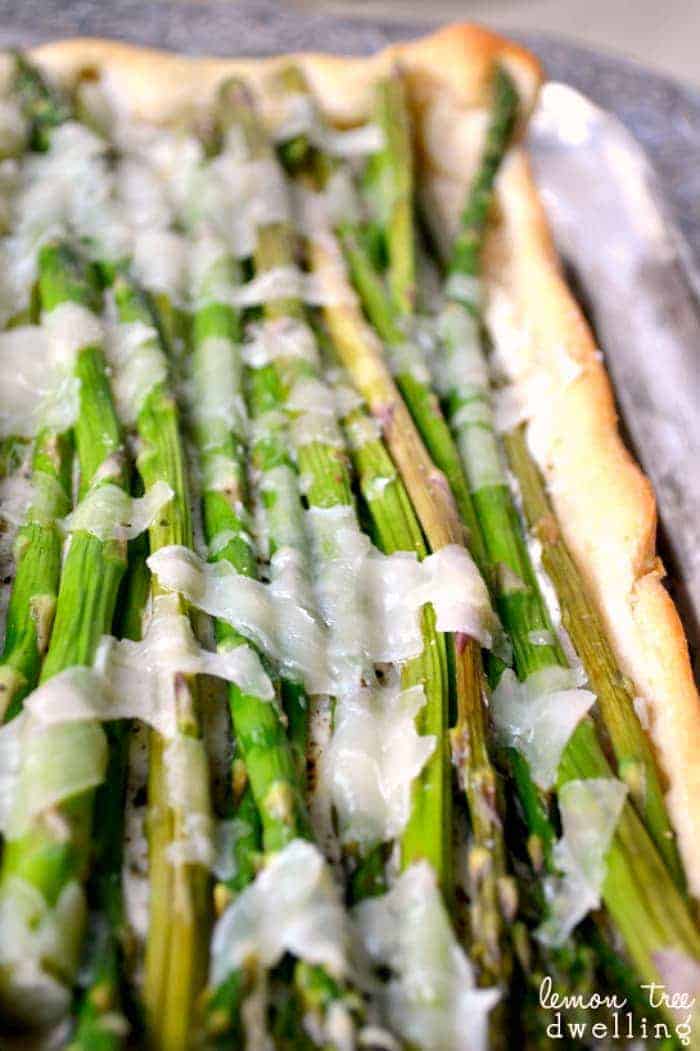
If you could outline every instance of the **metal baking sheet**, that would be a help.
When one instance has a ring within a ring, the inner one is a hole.
[[[639,145],[619,121],[565,83],[547,82],[530,129],[530,147],[537,181],[560,252],[573,271],[574,282],[589,313],[613,381],[627,437],[654,484],[671,567],[686,614],[697,626],[700,610],[700,322],[694,290],[700,287],[690,253],[668,216],[654,171]]]

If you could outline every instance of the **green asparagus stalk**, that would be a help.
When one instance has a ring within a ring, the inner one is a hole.
[[[23,698],[37,685],[42,662],[50,639],[59,583],[62,540],[56,521],[70,510],[70,478],[72,459],[72,436],[43,428],[35,439],[31,462],[32,501],[16,539],[15,550],[16,572],[8,607],[5,642],[0,664],[0,718],[12,718],[19,712]],[[36,148],[47,148],[49,129],[67,119],[67,111],[58,95],[54,94],[22,55],[15,54],[11,90],[18,98],[31,129],[31,144]]]
[[[231,876],[216,885],[214,896],[216,911],[219,916],[231,901],[254,880],[263,848],[262,825],[258,809],[248,778],[243,760],[239,756],[234,758],[232,779],[234,799],[233,818],[241,824],[233,846],[233,872]],[[204,996],[204,1026],[207,1036],[216,1046],[229,1047],[233,1040],[240,1042],[244,1040],[240,1010],[245,997],[249,994],[254,976],[241,970],[230,974],[225,981],[215,988],[206,988]]]
[[[359,233],[348,222],[339,226],[339,234],[352,280],[359,293],[366,312],[380,338],[392,349],[396,383],[434,463],[445,475],[466,531],[466,538],[470,551],[486,580],[490,581],[492,572],[458,452],[438,400],[426,375],[422,352],[410,339],[407,333],[409,318],[397,314],[383,280],[376,271]]]
[[[209,874],[202,866],[194,863],[183,864],[172,861],[167,848],[184,837],[187,817],[168,797],[165,753],[169,742],[154,730],[150,735],[149,808],[150,913],[145,965],[144,996],[149,1043],[163,1051],[179,1051],[188,1047],[194,1018],[195,1002],[205,978],[209,901]],[[149,530],[150,552],[173,543],[191,547],[193,542],[186,468],[176,402],[165,380],[160,380],[149,390],[139,409],[136,422],[139,441],[137,467],[146,491],[158,481],[165,481],[175,494]],[[119,322],[152,325],[158,320],[149,301],[124,273],[117,274],[113,288]],[[199,738],[196,683],[193,677],[177,676],[175,687],[177,733]],[[151,591],[154,600],[162,593],[155,579]],[[181,612],[186,613],[185,603],[180,599]]]
[[[235,432],[235,422],[207,413],[207,405],[220,400],[220,387],[225,384],[230,387],[232,399],[243,400],[242,369],[238,347],[241,337],[240,319],[231,307],[221,302],[207,302],[195,312],[193,334],[193,360],[195,433],[204,482],[203,499],[205,537],[210,542],[218,536],[227,541],[210,556],[213,561],[226,560],[239,572],[251,577],[257,577],[257,558],[249,532],[249,503],[246,469],[246,440],[244,434]],[[279,850],[297,835],[308,835],[308,821],[296,763],[284,726],[275,705],[244,694],[233,684],[229,692],[233,726],[263,826],[264,847],[266,851]],[[243,641],[231,626],[217,621],[216,629],[219,648],[233,648]],[[233,261],[229,259],[216,263],[220,282],[224,271],[231,290],[240,279]],[[224,339],[230,348],[227,374],[218,375],[218,342]],[[216,480],[209,486],[206,479],[212,478],[212,467],[220,471],[224,462],[227,470],[226,488],[220,488]]]
[[[307,473],[312,481],[307,497],[310,503],[317,499],[321,506],[332,506],[336,503],[350,504],[352,500],[349,478],[336,448],[315,443],[298,451],[298,464],[294,464],[289,451],[289,438],[283,415],[275,416],[275,410],[284,410],[287,395],[296,378],[310,374],[310,366],[299,358],[288,360],[280,358],[269,364],[249,370],[248,399],[253,425],[258,433],[251,450],[253,468],[264,480],[260,487],[272,555],[278,547],[291,546],[308,556],[307,544],[299,488],[288,491],[285,486],[264,489],[265,475],[273,479],[276,468],[285,467],[294,472]],[[322,1019],[332,1003],[345,1000],[352,1012],[356,1014],[356,998],[320,968],[299,960],[295,968],[295,981],[302,1001],[311,1013]],[[246,93],[239,83],[231,81],[224,86],[221,99],[222,119],[227,126],[235,122],[242,131],[252,158],[272,158],[271,149],[252,109]],[[285,223],[275,223],[259,227],[255,263],[256,272],[261,273],[280,265],[288,264],[294,256],[291,231]],[[266,302],[264,312],[268,321],[280,318],[303,319],[303,305],[295,300],[279,299]],[[306,814],[297,812],[290,837],[310,835]],[[299,702],[298,684],[288,684],[296,694],[294,701]]]
[[[72,118],[72,112],[70,106],[60,93],[52,88],[22,53],[16,51],[15,58],[16,65],[13,86],[20,100],[24,114],[30,125],[30,144],[34,149],[42,151],[48,148],[52,129]]]
[[[505,854],[497,808],[496,777],[487,753],[484,715],[481,701],[479,648],[461,638],[455,650],[457,724],[452,733],[453,756],[473,814],[473,838],[469,864],[472,898],[471,922],[475,957],[483,981],[508,981],[508,952],[504,949],[501,910],[510,922],[515,905],[515,886],[505,874]],[[410,141],[399,81],[391,80],[378,91],[385,139],[390,145],[381,156],[381,170],[372,173],[383,188],[391,184],[390,201],[380,204],[380,218],[405,249],[391,276],[392,294],[408,316],[413,304],[413,237],[410,165]],[[390,487],[369,504],[381,542],[391,551],[397,538],[382,534],[381,524],[401,521]],[[381,442],[367,443],[358,471],[366,479],[371,493],[372,470],[387,470],[391,462]],[[453,449],[452,441],[434,396],[427,386],[421,404],[435,425],[438,449]],[[453,450],[452,463],[461,488],[454,486],[462,498],[458,505],[471,523],[470,532],[478,551],[480,538],[457,453]],[[384,289],[375,284],[377,308],[391,326],[394,342],[405,342],[405,334],[394,322],[394,310]],[[343,323],[343,307],[325,310],[331,332],[349,331]],[[365,350],[374,350],[360,321],[346,310],[354,339],[366,343]],[[420,837],[420,821],[407,829],[408,844],[413,831]],[[410,390],[421,386],[410,373],[406,379]],[[345,226],[346,242],[355,241],[353,232]],[[406,852],[409,857],[421,856],[410,847]],[[433,521],[432,540],[437,532]],[[412,535],[409,529],[403,543]],[[389,118],[397,110],[395,121]],[[328,162],[319,169],[329,169]]]
[[[232,430],[232,422],[208,414],[207,405],[220,399],[220,391],[211,385],[227,384],[232,399],[242,398],[241,369],[237,344],[241,334],[240,319],[231,307],[222,302],[208,302],[197,310],[194,320],[194,375],[196,438],[205,480],[210,466],[225,457],[231,481],[225,490],[203,487],[205,535],[210,542],[217,536],[230,538],[211,558],[226,558],[239,573],[257,576],[257,558],[247,530],[249,524],[246,467],[247,451],[244,436]],[[250,788],[241,801],[261,819],[264,851],[279,850],[294,838],[311,836],[304,798],[304,778],[275,705],[245,694],[232,685],[230,692],[231,713],[241,761],[245,767]],[[230,1036],[239,1023],[236,1011],[247,986],[243,975],[232,975],[217,989],[209,991],[207,1002],[207,1030],[219,1038]],[[287,539],[292,521],[297,518],[297,533],[303,538],[299,495],[279,490],[266,496],[275,502],[268,515],[271,543],[278,546],[283,538],[276,527],[281,523]],[[280,435],[273,432],[261,435],[253,457],[262,474],[283,462],[289,459]],[[214,339],[228,341],[230,353],[228,376],[219,376],[210,359]],[[239,276],[231,260],[218,261],[217,287],[221,288],[224,277],[232,290]],[[253,418],[264,416],[265,408],[256,414],[259,397],[266,406],[265,376],[251,380]],[[229,625],[216,623],[219,646],[234,646],[243,641]],[[302,685],[288,681],[281,686],[299,707],[306,707]],[[303,753],[303,720],[298,744]],[[242,872],[254,876],[249,864]]]
[[[386,261],[386,272],[391,306],[397,317],[410,318],[414,311],[416,290],[416,268],[413,205],[414,183],[411,124],[403,82],[397,70],[391,75],[379,81],[375,89],[374,118],[383,133],[383,147],[368,158],[363,177],[367,199],[370,206],[376,239],[381,239],[381,255]]]
[[[568,664],[554,635],[521,532],[517,514],[504,478],[499,477],[500,456],[486,389],[464,401],[457,387],[454,392],[460,404],[454,405],[454,396],[448,399],[450,415],[473,400],[481,402],[479,414],[462,414],[463,435],[460,446],[489,555],[494,563],[505,568],[496,578],[499,612],[513,643],[516,669],[521,680],[542,668]],[[602,896],[638,973],[646,981],[658,981],[656,954],[664,945],[674,945],[696,958],[700,949],[700,938],[686,903],[630,802],[625,805],[608,857]],[[479,309],[472,292],[480,263],[480,250],[494,178],[515,114],[506,119],[501,108],[515,108],[515,99],[502,87],[507,74],[500,70],[483,164],[477,173],[464,213],[464,228],[453,257],[445,292],[473,315]],[[573,778],[612,777],[612,772],[598,740],[592,719],[584,717],[572,735],[560,760],[558,786]],[[552,644],[535,644],[536,633],[547,631]],[[479,351],[477,340],[459,350],[472,354]],[[471,442],[469,432],[478,429],[479,442]],[[668,840],[665,836],[664,853],[668,851]]]
[[[125,542],[100,539],[87,531],[76,531],[72,536],[63,567],[52,636],[41,673],[41,683],[70,666],[91,664],[101,635],[110,630],[120,581],[127,563]],[[89,789],[34,817],[28,830],[6,843],[0,878],[0,898],[11,894],[17,880],[25,881],[38,892],[51,910],[68,884],[86,879],[90,858],[90,829],[95,791]],[[93,487],[109,483],[125,486],[126,474],[119,423],[114,411],[101,347],[93,344],[78,351],[74,373],[80,381],[79,410],[74,432],[81,473],[81,498]],[[92,310],[100,301],[83,263],[65,244],[46,244],[39,255],[39,282],[42,310],[47,312],[64,302],[73,302]],[[104,747],[98,725],[76,723],[61,727],[62,746],[84,747],[86,731],[90,747]],[[3,1001],[10,1011],[21,1011],[21,982],[9,968],[1,975]],[[69,960],[41,960],[69,987],[74,977]],[[60,935],[80,938],[77,916],[70,919],[72,929]],[[56,913],[56,922],[66,922],[64,914]]]
[[[37,437],[31,458],[32,500],[24,523],[19,530],[15,544],[16,571],[8,608],[5,642],[0,664],[0,714],[10,719],[18,713],[23,699],[37,684],[42,661],[48,647],[56,605],[60,574],[62,542],[58,521],[70,508],[70,478],[72,459],[72,441],[70,436],[43,429]]]
[[[110,741],[110,759],[104,784],[98,789],[95,808],[96,818],[93,836],[96,845],[94,868],[89,887],[93,915],[89,931],[85,966],[91,976],[78,1006],[76,1030],[68,1051],[120,1051],[124,1048],[129,1028],[122,1006],[124,997],[124,921],[122,891],[124,816],[129,738],[129,725],[123,721],[107,724],[106,731]],[[117,630],[120,637],[138,641],[141,635],[141,624],[150,588],[150,579],[146,564],[148,545],[146,536],[142,535],[130,543],[129,567],[120,598]]]
[[[505,846],[498,811],[496,775],[487,753],[483,721],[472,717],[471,709],[462,703],[455,726],[452,731],[453,753],[461,783],[468,799],[472,821],[472,841],[468,849],[471,942],[470,952],[485,985],[495,981],[507,983],[510,969],[507,951],[501,943],[503,918],[508,923],[513,921],[517,906],[517,894],[514,882],[506,873]],[[414,549],[421,558],[428,554],[423,537],[405,488],[381,440],[377,437],[357,445],[350,443],[361,491],[368,506],[381,549],[385,552]],[[364,407],[358,407],[345,418],[344,425],[350,436],[370,420]],[[437,658],[444,662],[447,653],[439,653],[441,637],[433,632]]]
[[[608,733],[616,758],[619,775],[629,788],[631,798],[675,880],[683,889],[684,877],[674,836],[669,823],[655,759],[648,739],[635,712],[631,685],[620,672],[599,612],[561,534],[542,479],[528,451],[522,426],[504,436],[504,442],[510,465],[518,481],[526,521],[541,545],[543,566],[554,586],[561,606],[562,621],[585,667],[591,687],[596,694],[602,727]]]
[[[462,214],[459,232],[453,246],[449,272],[475,279],[473,301],[478,301],[478,279],[480,272],[483,241],[492,205],[495,178],[503,158],[513,136],[518,116],[518,96],[513,80],[504,67],[498,66],[495,71],[493,85],[493,98],[486,138],[476,173],[473,178]]]
[[[425,369],[420,351],[413,343],[412,325],[415,295],[415,239],[413,213],[413,157],[408,110],[401,77],[396,73],[378,83],[376,90],[375,117],[383,131],[384,147],[370,158],[363,180],[365,196],[369,207],[375,214],[373,225],[382,239],[382,255],[387,261],[385,283],[373,264],[361,226],[348,220],[341,222],[338,230],[349,269],[369,318],[380,337],[394,352],[394,370],[397,384],[434,463],[445,473],[467,531],[470,551],[485,578],[489,579],[490,569],[460,458]]]

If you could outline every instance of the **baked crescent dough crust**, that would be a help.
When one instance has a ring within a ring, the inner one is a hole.
[[[518,319],[531,336],[512,363],[513,371],[538,369],[558,384],[542,418],[538,418],[538,463],[546,478],[566,541],[601,608],[618,660],[650,714],[650,730],[668,785],[668,803],[693,894],[700,895],[700,704],[680,619],[662,583],[663,568],[655,553],[656,509],[652,488],[621,442],[610,385],[583,316],[564,282],[543,211],[523,149],[514,148],[497,182],[498,216],[486,250],[485,288],[506,294]],[[520,47],[475,26],[457,25],[415,42],[394,45],[368,59],[309,54],[250,60],[187,57],[106,40],[74,39],[41,46],[32,55],[46,72],[68,86],[86,74],[97,75],[131,116],[160,123],[194,117],[211,102],[219,82],[232,73],[247,78],[265,106],[264,81],[274,70],[292,59],[301,65],[329,120],[342,127],[361,122],[369,115],[373,82],[398,62],[407,81],[415,117],[423,177],[422,196],[446,244],[455,229],[465,188],[473,172],[485,128],[490,77],[495,60],[506,64],[515,80],[526,111],[534,105],[542,74],[534,57]],[[582,367],[577,378],[564,386],[558,380],[557,358],[562,348]]]

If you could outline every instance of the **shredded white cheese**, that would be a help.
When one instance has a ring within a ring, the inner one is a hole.
[[[207,564],[187,548],[173,546],[163,548],[151,555],[147,564],[163,586],[182,593],[192,605],[234,626],[241,634],[255,642],[293,680],[302,681],[311,693],[326,693],[330,685],[326,667],[322,625],[315,618],[312,598],[305,604],[299,604],[308,588],[304,583],[298,552],[290,548],[281,548],[273,557],[272,580],[269,585],[238,574],[227,560]]]
[[[255,879],[228,907],[215,926],[211,946],[210,982],[216,986],[234,970],[254,961],[268,969],[275,966],[287,951],[308,963],[321,965],[335,978],[342,978],[348,970],[349,929],[345,910],[325,859],[313,843],[295,840],[271,858]]]
[[[287,92],[275,101],[275,112],[270,114],[271,132],[276,142],[284,142],[301,135],[306,136],[313,145],[334,156],[350,157],[377,152],[383,146],[383,133],[378,125],[368,123],[359,127],[341,131],[327,126],[320,113],[315,99],[309,94]]]
[[[114,539],[124,541],[132,540],[147,530],[174,496],[172,489],[164,481],[158,481],[141,497],[132,497],[121,487],[108,483],[91,488],[75,509],[63,521],[63,527],[68,533],[80,531],[88,532],[103,541]]]
[[[506,669],[492,694],[490,709],[496,729],[502,741],[522,753],[528,762],[533,779],[543,789],[550,788],[555,782],[561,754],[578,723],[596,700],[595,694],[588,690],[580,688],[581,678],[571,669],[555,666],[542,669],[520,683],[511,669]]]
[[[72,375],[75,356],[71,351],[83,347],[82,339],[92,334],[86,325],[76,333],[46,324],[39,326],[20,326],[0,333],[0,367],[3,377],[3,383],[0,389],[0,437],[13,435],[32,437],[42,425],[59,432],[69,429],[77,416],[79,385]]]
[[[558,799],[564,835],[554,846],[553,861],[560,874],[545,881],[545,892],[548,903],[548,915],[537,931],[537,935],[543,943],[556,946],[562,944],[574,928],[590,910],[598,907],[606,873],[606,857],[626,800],[627,790],[626,785],[615,779],[570,780],[559,790]]]
[[[241,259],[251,257],[256,249],[258,228],[277,223],[289,223],[289,205],[286,185],[282,169],[274,158],[250,160],[242,145],[236,127],[228,133],[219,155],[201,166],[194,177],[185,212],[191,225],[206,224],[220,236],[233,256]]]
[[[127,323],[116,323],[108,327],[105,350],[108,363],[111,367],[111,387],[119,415],[128,424],[134,424],[148,396],[155,387],[166,379],[168,374],[168,365],[155,328],[140,321]]]
[[[248,325],[247,339],[242,348],[244,361],[252,368],[263,367],[277,360],[298,359],[306,361],[314,367],[321,367],[315,338],[312,331],[306,323],[298,319],[284,316],[279,318],[268,319]]]
[[[13,1007],[38,1026],[48,1026],[64,1016],[70,1008],[71,989],[57,976],[75,973],[78,967],[86,915],[84,892],[77,881],[71,881],[64,886],[54,907],[49,907],[40,891],[29,882],[15,876],[8,876],[3,883],[3,893],[0,899],[0,966],[11,968],[13,979]]]
[[[184,547],[164,547],[149,558],[148,565],[164,587],[181,592],[192,605],[226,621],[247,637],[252,639],[293,678],[301,679],[312,693],[329,692],[337,696],[348,682],[354,686],[378,662],[398,663],[420,654],[423,646],[420,618],[421,607],[430,602],[435,608],[438,630],[468,634],[490,646],[497,624],[484,584],[466,550],[454,544],[419,562],[413,553],[399,552],[387,557],[376,550],[359,528],[352,507],[341,506],[329,509],[311,508],[306,514],[313,545],[316,599],[328,632],[318,620],[296,551],[282,548],[273,557],[270,585],[242,576],[226,561],[208,564]]]
[[[141,642],[105,637],[100,644],[94,668],[73,667],[56,675],[33,691],[25,700],[23,713],[0,730],[0,824],[9,839],[18,837],[35,815],[102,782],[106,770],[107,746],[99,721],[117,719],[137,719],[158,730],[168,741],[178,738],[175,692],[178,674],[208,674],[236,682],[242,690],[264,700],[272,700],[273,688],[255,653],[245,644],[217,652],[203,651],[195,639],[188,618],[178,612],[172,595],[158,598],[147,632]],[[67,761],[72,748],[76,756]]]
[[[336,418],[335,403],[332,391],[326,383],[316,378],[306,377],[297,381],[289,393],[285,404],[287,411],[291,413],[290,435],[295,448],[299,449],[308,444],[317,443],[332,447],[343,448],[344,442]]]
[[[455,937],[432,870],[428,862],[417,862],[401,874],[390,891],[381,897],[368,899],[355,908],[354,913],[365,949],[376,966],[389,968],[391,976],[387,984],[379,987],[377,998],[391,1029],[424,1051],[485,1051],[488,1044],[488,1014],[500,997],[499,989],[477,989],[471,964]]]
[[[388,685],[360,688],[337,699],[332,737],[324,755],[323,780],[330,786],[342,841],[348,843],[364,845],[390,841],[402,833],[410,816],[412,783],[422,770],[435,748],[435,737],[418,735],[415,728],[415,718],[426,702],[422,685],[402,691],[396,675]]]

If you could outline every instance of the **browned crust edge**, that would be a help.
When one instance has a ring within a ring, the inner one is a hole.
[[[399,62],[417,99],[433,94],[436,85],[452,94],[456,104],[468,108],[484,103],[494,62],[501,61],[508,66],[529,109],[534,102],[542,73],[536,59],[522,48],[482,28],[471,25],[453,25],[417,41],[393,45],[369,57],[345,57],[316,53],[304,53],[260,59],[195,58],[108,40],[76,37],[39,46],[32,53],[37,63],[69,85],[85,70],[107,75],[111,83],[135,114],[149,120],[169,120],[207,103],[223,77],[241,74],[258,88],[274,70],[292,61],[300,65],[331,120],[349,124],[366,118],[372,101],[371,88],[379,75]]]
[[[603,612],[617,656],[651,713],[651,732],[669,787],[668,802],[693,893],[700,893],[700,703],[691,670],[687,644],[677,612],[662,583],[663,569],[655,554],[656,506],[650,485],[620,440],[610,385],[586,323],[562,277],[546,220],[524,153],[515,150],[499,181],[500,225],[495,235],[497,268],[489,277],[507,288],[540,345],[545,369],[561,344],[583,367],[582,375],[558,393],[545,424],[550,440],[549,455],[540,461],[568,543]],[[308,54],[257,60],[191,58],[113,41],[79,38],[43,45],[32,54],[49,73],[70,85],[84,70],[97,70],[134,116],[157,121],[175,120],[207,105],[222,78],[234,74],[244,76],[261,92],[265,78],[291,59],[300,64],[331,120],[342,125],[365,120],[370,108],[372,83],[397,62],[406,79],[417,118],[425,183],[424,198],[434,211],[437,229],[452,230],[480,142],[491,70],[496,60],[507,64],[529,111],[534,104],[543,73],[530,53],[479,26],[454,25],[418,41],[395,45],[367,59]]]
[[[623,444],[619,432],[612,389],[589,328],[565,282],[543,208],[524,151],[515,150],[499,180],[500,228],[494,233],[492,277],[511,294],[538,350],[538,365],[555,380],[561,347],[582,367],[579,376],[566,386],[559,383],[546,418],[536,420],[539,436],[534,448],[567,542],[600,607],[623,672],[630,677],[649,714],[651,735],[668,784],[667,800],[693,894],[700,894],[700,700],[693,677],[686,638],[678,613],[663,583],[664,569],[656,554],[656,503],[651,485]]]

